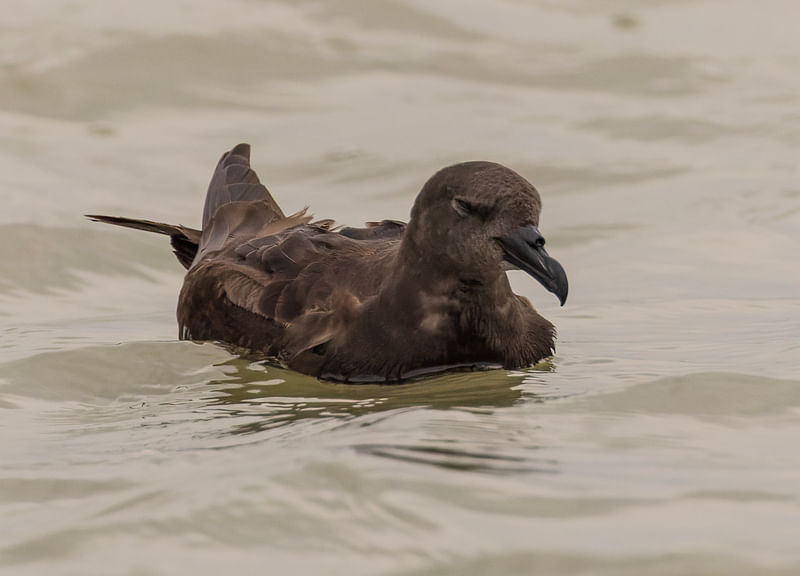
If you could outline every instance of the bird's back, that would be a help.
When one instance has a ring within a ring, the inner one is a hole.
[[[346,319],[348,310],[375,295],[389,270],[405,228],[403,223],[392,221],[368,224],[366,228],[333,229],[332,220],[313,221],[304,210],[286,217],[249,165],[249,146],[240,144],[221,158],[210,184],[204,210],[203,227],[196,255],[187,273],[178,303],[179,335],[183,339],[218,340],[265,355],[289,359],[330,339]]]

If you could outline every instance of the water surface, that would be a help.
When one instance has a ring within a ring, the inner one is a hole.
[[[790,0],[659,1],[415,1],[142,1],[125,7],[97,1],[7,0],[0,28],[0,557],[0,574],[180,574],[257,573],[441,575],[450,574],[796,574],[800,569],[800,452],[800,270],[797,253],[800,230],[800,43],[796,31],[800,7]],[[304,207],[349,226],[380,218],[405,219],[416,192],[433,171],[456,160],[485,159],[508,164],[535,183],[545,200],[541,229],[571,278],[570,298],[564,309],[530,277],[513,272],[512,285],[559,327],[558,354],[548,363],[526,371],[452,374],[400,386],[343,386],[247,362],[212,344],[177,343],[174,310],[182,274],[164,239],[85,222],[83,212],[120,214],[197,226],[208,179],[219,154],[242,140],[253,143],[253,165],[287,212]]]

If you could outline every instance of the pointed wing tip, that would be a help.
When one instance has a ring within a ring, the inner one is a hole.
[[[92,214],[84,214],[83,216],[93,222],[97,222],[104,223],[118,219],[119,218],[104,215]]]

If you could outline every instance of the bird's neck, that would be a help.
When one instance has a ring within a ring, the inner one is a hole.
[[[397,315],[405,319],[411,327],[416,326],[441,329],[446,329],[479,339],[495,331],[510,334],[524,331],[525,306],[513,292],[503,270],[462,270],[449,266],[447,262],[426,261],[425,257],[407,258],[401,252],[398,256],[395,269],[390,281],[385,284],[380,299],[383,306],[396,311]]]
[[[554,327],[535,311],[527,300],[514,294],[505,272],[499,270],[491,275],[487,270],[459,272],[421,259],[413,260],[403,259],[400,252],[393,273],[375,303],[385,310],[392,310],[397,323],[403,325],[405,330],[420,342],[428,342],[433,349],[442,342],[455,342],[456,346],[443,353],[447,362],[459,361],[460,352],[466,352],[465,357],[483,357],[510,367],[519,367],[534,363],[550,354],[553,345]]]

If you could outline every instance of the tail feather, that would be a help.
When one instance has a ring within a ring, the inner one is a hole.
[[[178,225],[174,225],[146,220],[100,215],[86,215],[86,217],[94,221],[156,233],[170,236],[173,251],[181,264],[187,269],[191,266],[197,252],[202,231]]]

